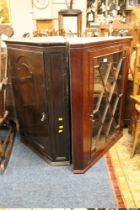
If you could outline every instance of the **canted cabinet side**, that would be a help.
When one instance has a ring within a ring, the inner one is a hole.
[[[52,148],[52,150],[55,161],[70,161],[71,147],[70,140],[71,136],[70,131],[70,91],[69,82],[70,84],[69,77],[69,68],[68,47],[67,45],[62,47],[58,47],[46,48],[45,51],[44,55],[45,67],[45,78],[47,91],[46,92],[49,103],[48,104],[48,109],[50,114],[49,119],[50,117],[49,125],[50,123],[51,134],[52,144],[51,142]]]

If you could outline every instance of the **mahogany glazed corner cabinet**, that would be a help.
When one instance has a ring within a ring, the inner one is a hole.
[[[83,173],[97,161],[122,135],[125,98],[127,79],[131,37],[109,37],[87,38],[71,38],[65,39],[62,37],[37,37],[33,38],[11,39],[6,41],[8,50],[8,73],[9,79],[13,92],[14,103],[19,126],[19,130],[21,138],[24,142],[37,152],[52,165],[64,165],[72,163],[74,173]],[[11,114],[11,118],[13,118],[12,110],[14,105],[8,104]]]

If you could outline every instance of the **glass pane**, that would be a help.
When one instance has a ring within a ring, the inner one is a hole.
[[[94,88],[93,105],[93,110],[91,114],[93,124],[92,139],[92,151],[95,152],[95,151],[104,149],[110,138],[115,134],[117,128],[118,130],[119,128],[119,116],[120,104],[122,96],[122,79],[123,61],[122,52],[118,52],[118,53],[111,54],[106,56],[98,57],[93,60],[94,65],[93,69],[94,79],[93,83],[94,85],[93,90]]]

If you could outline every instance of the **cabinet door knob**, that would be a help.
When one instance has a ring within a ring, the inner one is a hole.
[[[43,112],[42,111],[41,122],[44,122],[46,118],[46,114],[47,113]]]

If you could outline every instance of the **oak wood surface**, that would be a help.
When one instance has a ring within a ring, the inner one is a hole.
[[[29,45],[26,43],[21,44],[19,43],[12,43],[7,41],[9,60],[9,69],[8,71],[13,90],[18,122],[19,122],[19,128],[21,139],[26,143],[31,146],[51,163],[55,163],[59,165],[63,164],[70,162],[70,118],[69,114],[70,110],[69,99],[69,83],[68,60],[68,51],[65,43],[60,44],[57,46],[37,46],[33,43]]]

